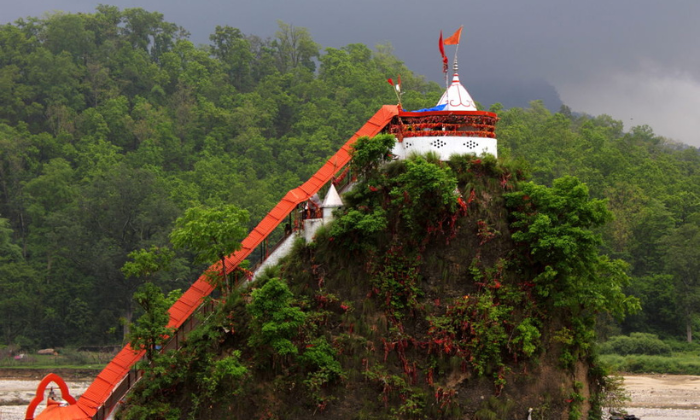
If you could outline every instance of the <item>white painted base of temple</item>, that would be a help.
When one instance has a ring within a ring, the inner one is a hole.
[[[317,231],[321,227],[325,224],[325,220],[321,218],[314,219],[308,219],[304,220],[304,230],[303,234],[305,239],[307,243],[313,242],[315,236]]]
[[[392,151],[392,153],[400,159],[405,159],[413,153],[424,154],[431,151],[437,153],[442,161],[446,161],[453,155],[473,154],[477,156],[481,156],[485,154],[491,154],[497,157],[497,140],[492,138],[478,137],[446,136],[426,136],[424,137],[407,137],[401,142],[397,142]]]

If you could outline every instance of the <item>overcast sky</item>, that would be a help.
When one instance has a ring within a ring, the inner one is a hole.
[[[295,26],[308,28],[314,40],[324,47],[339,47],[351,43],[361,43],[371,46],[388,42],[393,45],[395,54],[414,71],[436,81],[441,78],[441,66],[437,44],[440,29],[447,36],[464,24],[460,54],[460,77],[468,90],[475,91],[472,85],[489,80],[501,80],[504,85],[546,81],[557,89],[563,102],[576,111],[597,115],[604,113],[624,122],[626,130],[635,125],[649,124],[657,134],[700,147],[700,0],[501,0],[487,1],[445,0],[438,2],[422,0],[387,1],[383,0],[238,0],[102,0],[2,0],[0,23],[11,22],[20,17],[39,16],[49,11],[92,12],[100,2],[121,7],[138,7],[163,13],[166,20],[182,26],[192,33],[192,42],[205,44],[217,24],[238,27],[244,33],[268,37],[275,33],[278,18]]]

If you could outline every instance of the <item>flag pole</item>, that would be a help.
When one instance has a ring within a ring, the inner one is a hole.
[[[460,44],[458,43],[456,47],[454,58],[453,71],[455,73],[459,72],[458,71],[458,54],[459,46]]]
[[[458,69],[457,58],[458,60],[458,51],[461,38],[461,33],[464,26],[460,26],[460,27],[454,34],[443,41],[444,45],[456,45],[456,48],[454,58],[454,72],[456,73]],[[442,49],[442,44],[441,47]]]
[[[449,87],[449,72],[444,72],[445,84],[445,89],[447,90]]]

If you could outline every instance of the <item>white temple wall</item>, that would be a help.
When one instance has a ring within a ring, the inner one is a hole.
[[[319,228],[324,225],[324,219],[320,218],[313,219],[304,219],[304,237],[307,243],[312,243],[316,233]]]
[[[403,142],[397,142],[392,151],[399,159],[404,159],[412,153],[424,154],[430,151],[436,152],[439,155],[441,160],[448,160],[451,155],[457,154],[461,155],[466,154],[475,154],[477,157],[485,154],[491,154],[497,157],[497,139],[480,137],[444,136],[426,136],[424,137],[408,137],[404,138]]]

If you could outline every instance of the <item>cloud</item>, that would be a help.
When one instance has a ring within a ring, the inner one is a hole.
[[[646,60],[633,70],[619,69],[593,74],[586,78],[559,84],[558,89],[564,103],[576,110],[594,115],[607,114],[617,119],[622,120],[627,130],[634,126],[646,124],[653,128],[656,134],[698,147],[700,146],[700,120],[697,116],[700,105],[700,81],[691,72],[665,67],[659,63]]]
[[[442,84],[437,41],[440,29],[449,34],[461,25],[465,27],[460,48],[460,75],[467,88],[476,92],[488,103],[490,96],[501,96],[492,101],[508,102],[515,91],[523,91],[523,100],[541,99],[555,89],[573,110],[594,114],[607,113],[629,126],[647,123],[656,133],[699,146],[697,123],[692,118],[697,112],[700,75],[699,24],[700,0],[593,0],[566,2],[547,0],[505,0],[494,2],[454,0],[442,0],[439,4],[418,0],[395,2],[384,0],[360,0],[341,2],[322,0],[269,0],[234,2],[227,0],[112,0],[105,2],[120,7],[138,7],[163,13],[166,19],[190,30],[194,44],[206,43],[216,25],[229,25],[264,38],[275,34],[277,19],[301,27],[307,27],[315,40],[325,47],[339,47],[351,43],[362,43],[371,47],[390,41],[396,55],[416,72]],[[0,23],[10,22],[21,16],[40,16],[47,10],[93,13],[100,0],[25,0],[4,5]],[[549,90],[543,94],[515,88],[530,84],[533,79]],[[485,89],[491,90],[493,95],[478,92]],[[557,108],[554,100],[547,100],[550,106]]]

